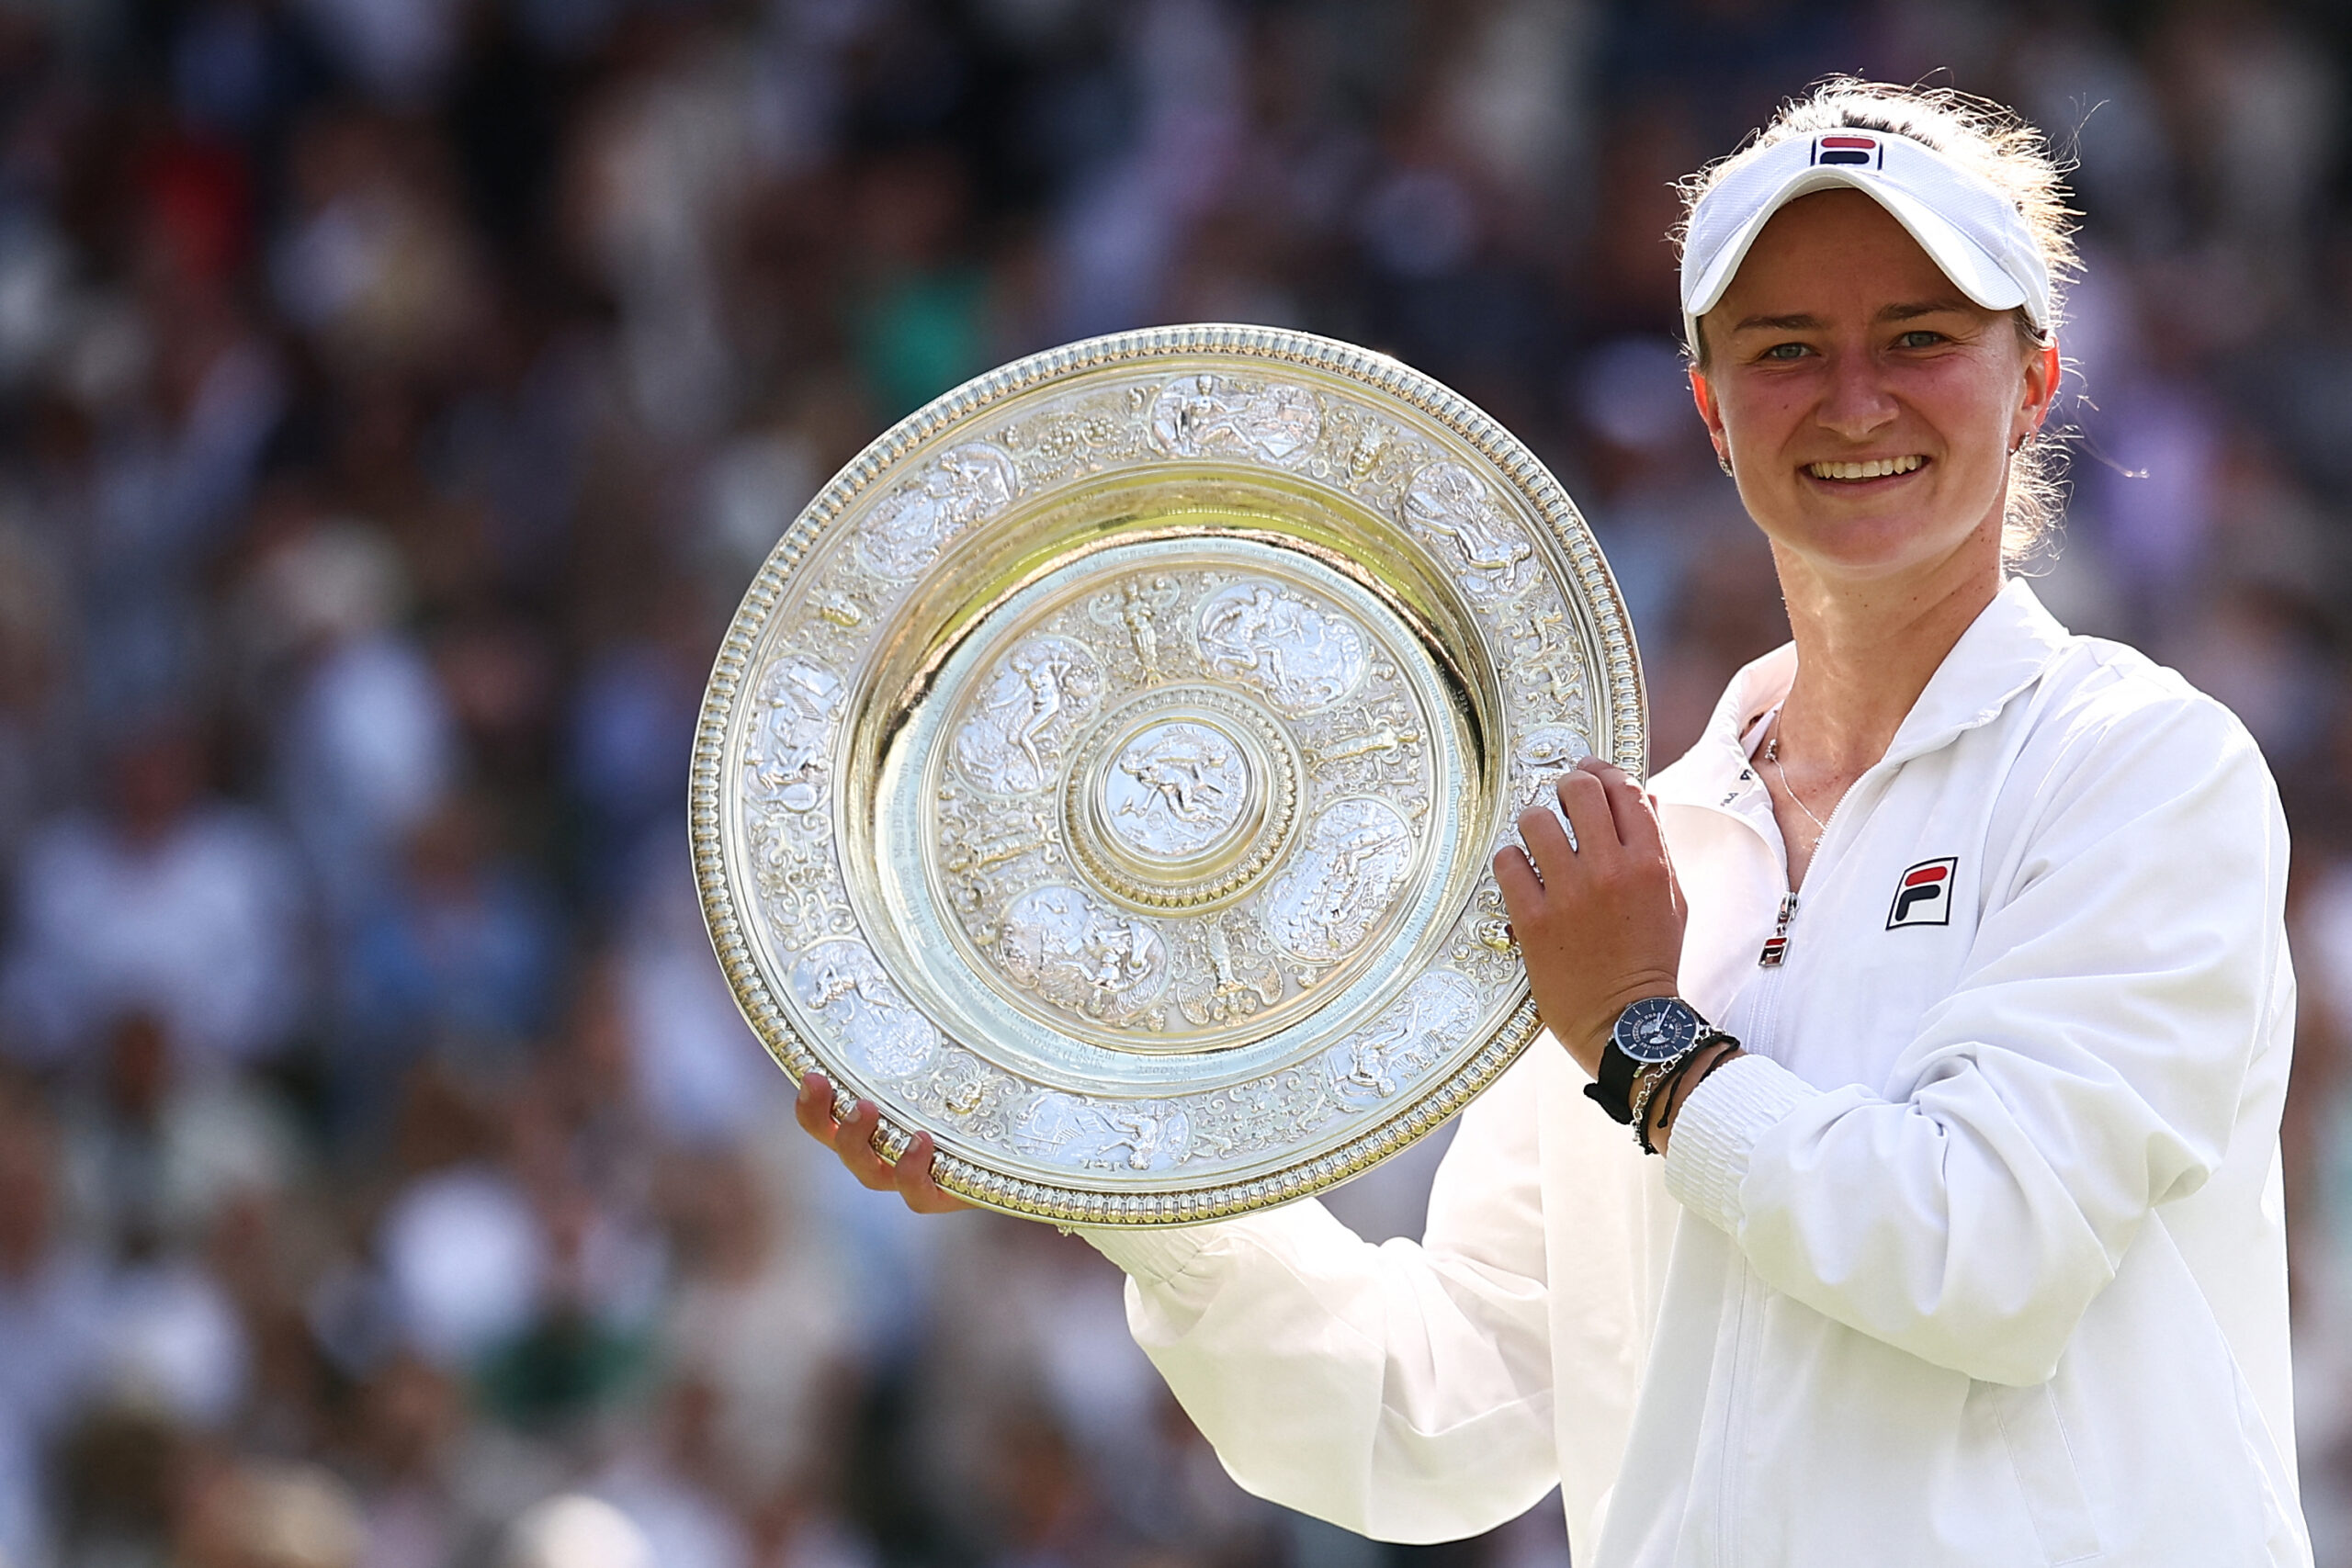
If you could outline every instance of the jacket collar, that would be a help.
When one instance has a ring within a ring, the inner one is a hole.
[[[1962,733],[1992,721],[2013,697],[2033,684],[2071,636],[2042,605],[2025,579],[2011,576],[1948,653],[1901,724],[1881,765],[1898,763],[1943,747]],[[1744,783],[1749,761],[1740,742],[1751,721],[1786,697],[1798,664],[1794,643],[1787,643],[1746,666],[1734,677],[1692,750],[1657,775],[1651,785],[1661,800],[1715,807]]]

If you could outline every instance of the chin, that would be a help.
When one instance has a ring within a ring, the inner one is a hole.
[[[1809,512],[1774,539],[1820,570],[1854,578],[1890,577],[1926,567],[1964,552],[1987,531],[1984,525],[1924,516],[1916,512],[1887,514],[1864,513],[1826,516]],[[1996,517],[1988,532],[1996,556],[2000,529]]]

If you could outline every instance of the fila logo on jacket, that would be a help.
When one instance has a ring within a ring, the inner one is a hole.
[[[1898,881],[1886,924],[1886,930],[1913,926],[1942,926],[1950,924],[1951,901],[1951,889],[1956,874],[1958,856],[1924,861],[1905,869]]]

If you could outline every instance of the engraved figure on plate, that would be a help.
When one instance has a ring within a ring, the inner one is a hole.
[[[1193,953],[1193,969],[1204,973],[1205,984],[1188,987],[1179,1004],[1182,1015],[1195,1026],[1220,1024],[1249,1016],[1283,999],[1283,980],[1273,960],[1272,944],[1256,922],[1229,913],[1193,923],[1186,932]]]
[[[1183,720],[1152,725],[1123,748],[1102,784],[1110,830],[1125,847],[1149,859],[1175,862],[1199,853],[1232,834],[1248,798],[1249,763],[1234,741],[1212,727]]]
[[[1555,725],[1533,728],[1520,737],[1514,751],[1521,769],[1554,775],[1568,771],[1591,751],[1581,733],[1566,726]]]
[[[1394,1096],[1469,1038],[1479,1018],[1477,989],[1463,976],[1439,968],[1419,976],[1380,1021],[1340,1042],[1325,1055],[1333,1093],[1353,1110]]]
[[[1525,846],[1517,835],[1515,823],[1518,813],[1536,805],[1549,809],[1568,831],[1573,844],[1574,831],[1557,797],[1557,784],[1590,750],[1580,734],[1570,727],[1555,725],[1538,727],[1521,736],[1513,749],[1515,767],[1512,787],[1515,802],[1502,841]]]
[[[1405,520],[1419,531],[1450,542],[1461,562],[1460,581],[1474,593],[1490,599],[1520,592],[1529,576],[1534,549],[1517,524],[1492,497],[1483,480],[1460,464],[1442,461],[1423,467],[1413,477],[1401,502]]]
[[[1014,461],[996,446],[973,441],[950,449],[881,501],[866,521],[856,543],[858,560],[876,574],[893,581],[910,578],[927,568],[947,543],[971,525],[993,518],[1007,506],[1020,487]]]
[[[1306,749],[1306,760],[1325,791],[1377,795],[1397,804],[1425,797],[1429,772],[1425,738],[1411,705],[1392,695],[1385,700],[1359,705],[1351,710],[1335,710]]]
[[[847,917],[826,832],[831,787],[831,739],[846,692],[833,672],[801,659],[785,659],[767,666],[752,704],[743,763],[749,862],[775,941],[786,950],[801,948]]]
[[[1181,592],[1166,576],[1148,580],[1137,575],[1123,582],[1116,591],[1096,596],[1089,610],[1089,616],[1098,624],[1123,630],[1148,682],[1162,678],[1160,637],[1158,616],[1174,604]]]
[[[1313,396],[1299,386],[1274,383],[1249,391],[1226,378],[1203,374],[1178,378],[1166,384],[1155,400],[1151,415],[1154,436],[1164,449],[1177,457],[1229,456],[1252,457],[1277,464],[1285,463],[1312,446],[1321,431],[1321,417]]]
[[[1029,793],[1048,787],[1058,776],[1062,749],[1078,725],[1092,713],[1102,683],[1102,672],[1093,652],[1072,638],[1045,633],[1026,638],[1001,661],[981,690],[976,709],[956,732],[955,756],[967,776],[982,788],[1001,794]]]
[[[833,672],[800,660],[781,660],[770,667],[761,683],[758,716],[744,751],[750,795],[803,816],[820,810],[830,795],[829,747],[831,721],[842,700],[842,682]]]
[[[1286,953],[1313,963],[1337,962],[1356,950],[1388,909],[1407,878],[1416,844],[1405,818],[1387,801],[1361,796],[1340,800],[1316,816],[1297,862],[1271,886],[1266,908],[1266,926]]]
[[[1276,583],[1246,579],[1208,594],[1199,608],[1195,640],[1205,666],[1218,675],[1257,686],[1277,708],[1296,716],[1345,697],[1363,681],[1368,666],[1365,635],[1351,619]]]
[[[1081,889],[1050,883],[1018,895],[1006,905],[1000,918],[994,950],[996,959],[1010,980],[1046,1001],[1102,1023],[1125,1024],[1141,1015],[1164,987],[1169,964],[1167,944],[1153,923],[1100,906]]]
[[[1168,1169],[1191,1157],[1192,1131],[1189,1117],[1182,1105],[1163,1100],[1099,1103],[1057,1090],[1046,1090],[1035,1098],[1013,1124],[1013,1146],[1031,1156],[1078,1168],[1124,1166],[1135,1171]]]
[[[1449,957],[1452,966],[1489,999],[1522,980],[1524,969],[1510,922],[1506,918],[1500,896],[1489,874],[1456,922]]]
[[[971,809],[969,799],[959,791],[944,806],[939,840],[944,869],[954,875],[983,875],[1037,852],[1050,863],[1059,854],[1045,817],[1036,811],[1013,808]]]
[[[834,1028],[855,1065],[882,1077],[903,1077],[929,1065],[940,1043],[936,1028],[900,996],[869,949],[861,941],[836,939],[820,942],[804,954],[791,973],[792,992],[806,1010]]]

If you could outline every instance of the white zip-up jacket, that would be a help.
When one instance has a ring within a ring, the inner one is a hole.
[[[1699,745],[1652,782],[1689,908],[1682,993],[1747,1046],[1689,1098],[1664,1160],[1647,1158],[1579,1093],[1585,1076],[1548,1037],[1468,1111],[1434,1185],[1424,1241],[1365,1245],[1314,1202],[1187,1230],[1090,1233],[1128,1273],[1132,1331],[1244,1487],[1371,1536],[1414,1541],[1462,1537],[1507,1520],[1560,1485],[1576,1562],[1589,1566],[2309,1563],[2293,1457],[2278,1125],[2289,1069],[2294,992],[2282,924],[2288,840],[2274,786],[2255,744],[2228,711],[2126,647],[2068,635],[2014,579],[1963,636],[1822,836],[1778,968],[1758,964],[1786,890],[1784,851],[1740,738],[1789,688],[1795,655],[1786,647],[1737,675]]]

